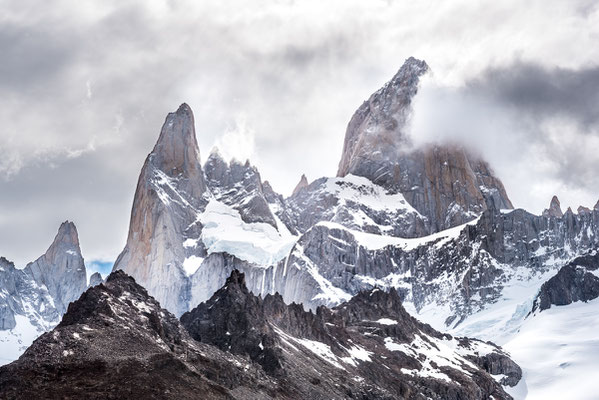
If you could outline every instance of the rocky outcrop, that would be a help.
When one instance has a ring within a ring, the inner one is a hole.
[[[599,253],[594,252],[588,255],[579,257],[561,268],[556,275],[543,284],[534,302],[532,311],[542,311],[548,309],[553,305],[561,306],[570,304],[574,302],[581,301],[587,302],[599,297],[599,277],[596,275],[599,270]]]
[[[411,110],[411,103],[417,92],[420,77],[428,72],[428,65],[424,62],[410,57],[391,80],[375,93],[356,111],[347,128],[342,156],[337,175],[343,177],[352,174],[365,177],[389,190],[402,193],[410,205],[428,219],[428,234],[461,224],[473,219],[489,207],[500,209],[511,209],[512,205],[500,180],[496,178],[486,162],[456,145],[432,145],[415,148],[406,132],[406,126]]]
[[[86,269],[79,245],[78,234],[75,225],[71,222],[67,221],[62,223],[53,242],[44,255],[26,266],[25,271],[39,286],[45,286],[53,299],[57,310],[60,315],[65,313],[69,303],[77,299],[87,286]]]
[[[127,243],[124,249],[115,262],[114,270],[121,269],[134,277],[139,282],[168,309],[178,315],[188,310],[190,291],[187,275],[183,265],[186,258],[191,256],[204,257],[206,253],[202,243],[192,247],[185,247],[183,244],[187,238],[196,238],[200,236],[202,227],[197,220],[197,216],[207,204],[209,196],[201,166],[195,130],[193,113],[187,104],[182,104],[176,112],[168,114],[155,147],[146,159],[139,178],[133,203]]]
[[[181,321],[194,339],[240,355],[246,355],[275,379],[297,382],[310,382],[318,388],[312,396],[316,398],[335,398],[339,396],[353,398],[418,398],[418,393],[425,393],[431,399],[484,398],[491,396],[498,398],[510,398],[493,379],[489,379],[488,371],[476,365],[485,365],[481,353],[498,361],[487,365],[495,367],[494,375],[507,374],[517,383],[521,376],[519,368],[503,351],[492,344],[442,334],[412,318],[402,307],[400,297],[393,289],[388,293],[377,289],[359,294],[348,302],[333,309],[319,307],[315,313],[304,311],[302,305],[294,304],[286,305],[279,294],[268,295],[263,299],[252,294],[245,286],[244,274],[234,270],[223,287],[209,300],[181,317]],[[426,366],[425,359],[433,361],[443,351],[444,365]],[[350,374],[358,379],[338,382],[338,373]],[[321,372],[314,376],[312,370]],[[343,387],[344,396],[338,392]]]
[[[544,210],[542,214],[544,217],[551,218],[551,217],[556,218],[560,218],[564,215],[561,209],[560,200],[556,197],[558,196],[553,196],[551,200],[549,208]]]

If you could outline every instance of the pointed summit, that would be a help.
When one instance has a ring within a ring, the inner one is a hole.
[[[66,221],[61,224],[53,242],[44,255],[26,266],[25,272],[33,278],[38,285],[45,285],[53,299],[59,314],[66,312],[68,304],[78,298],[81,293],[86,289],[87,285],[86,269],[79,245],[78,233],[74,223]]]
[[[552,217],[556,218],[560,218],[564,215],[561,209],[561,207],[559,199],[554,195],[551,200],[549,208],[544,210],[542,214],[545,217],[551,218]]]
[[[292,196],[298,193],[303,189],[309,185],[308,181],[304,173],[302,175],[299,182],[298,183],[292,193]]]
[[[201,168],[199,150],[195,131],[194,118],[191,108],[184,102],[176,112],[168,114],[162,127],[159,138],[150,156],[152,164],[157,168],[172,177],[183,177],[195,182],[196,184],[190,185],[189,189],[193,190],[188,193],[195,197],[200,197],[205,190],[205,185]]]

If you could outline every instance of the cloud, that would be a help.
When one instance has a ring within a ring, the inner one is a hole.
[[[553,194],[558,194],[563,203],[576,209],[578,205],[592,206],[599,197],[599,179],[595,172],[599,166],[599,159],[595,154],[599,144],[599,113],[595,105],[599,103],[599,66],[574,69],[558,68],[517,61],[513,64],[501,68],[493,67],[457,86],[448,86],[438,82],[432,77],[425,78],[414,103],[414,110],[411,120],[410,134],[417,145],[433,142],[460,142],[489,161],[506,185],[515,205],[539,212]]]
[[[0,64],[0,253],[22,265],[45,252],[61,221],[68,219],[76,221],[85,259],[115,259],[125,242],[134,189],[141,165],[153,146],[166,114],[186,101],[194,111],[199,144],[204,157],[215,143],[222,143],[222,151],[243,158],[249,153],[264,179],[269,179],[275,189],[289,195],[303,172],[312,177],[335,174],[341,153],[345,128],[357,106],[392,77],[409,55],[425,59],[434,71],[440,86],[484,85],[493,80],[516,82],[516,78],[527,74],[506,69],[519,59],[523,65],[537,65],[550,74],[556,66],[564,71],[579,71],[599,60],[599,14],[594,1],[535,0],[524,3],[514,0],[501,2],[456,0],[435,4],[428,2],[333,0],[325,1],[246,0],[205,1],[117,0],[74,2],[70,0],[53,0],[52,7],[40,7],[34,0],[4,0],[0,20],[0,46],[3,57]],[[583,197],[591,193],[592,177],[586,176],[594,165],[588,142],[584,154],[569,142],[563,148],[580,156],[568,158],[557,145],[539,147],[539,152],[532,155],[550,180],[536,179],[554,189],[567,180],[568,171],[578,171],[580,181],[591,179],[588,187],[576,186]],[[520,152],[507,152],[505,159],[492,160],[517,204],[525,204],[532,174],[503,175],[502,165],[517,163]],[[472,92],[485,92],[484,97],[500,109],[475,104],[480,125],[485,126],[484,112],[499,117],[521,115],[507,106],[517,88],[490,95],[490,86]],[[581,123],[593,126],[595,117],[589,104],[586,109],[586,120],[560,115],[559,125],[579,133]],[[526,106],[547,124],[550,112]],[[517,122],[508,126],[519,131],[525,130],[527,121],[515,117]],[[573,78],[569,87],[584,85],[588,77]],[[553,129],[553,141],[559,143],[559,130]],[[536,208],[544,194],[529,202]],[[243,115],[245,128],[239,128],[239,116]],[[238,137],[246,145],[234,147]]]

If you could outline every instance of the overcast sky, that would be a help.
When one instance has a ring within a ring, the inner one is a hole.
[[[410,133],[417,142],[460,139],[485,156],[504,183],[515,206],[539,213],[556,193],[564,206],[593,205],[599,197],[599,10],[593,1],[463,1],[426,2],[342,0],[164,1],[58,1],[0,0],[0,254],[23,266],[45,252],[62,220],[73,220],[78,228],[84,257],[88,261],[113,261],[124,246],[135,184],[144,159],[153,146],[166,115],[184,101],[194,109],[197,135],[203,160],[216,144],[225,156],[251,160],[278,192],[288,195],[304,172],[310,180],[335,174],[348,121],[361,102],[393,76],[409,55],[426,60],[434,74],[423,83],[416,101]]]

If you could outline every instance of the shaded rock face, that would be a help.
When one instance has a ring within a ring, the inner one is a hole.
[[[570,304],[574,302],[581,301],[587,302],[599,297],[599,277],[596,275],[599,270],[599,253],[594,252],[588,255],[579,257],[561,268],[556,275],[543,284],[538,295],[533,305],[533,312],[537,310],[542,311],[548,309],[553,305],[561,306]]]
[[[168,114],[155,147],[146,159],[139,178],[133,203],[127,243],[123,251],[116,260],[113,270],[121,269],[134,277],[156,297],[168,309],[179,315],[188,309],[190,287],[183,265],[185,258],[191,256],[203,257],[206,253],[202,245],[188,248],[183,246],[186,237],[198,238],[201,233],[201,225],[197,223],[197,214],[202,211],[208,201],[209,196],[201,167],[195,131],[193,114],[188,105],[182,104],[176,112]]]
[[[513,208],[501,181],[494,176],[487,163],[458,146],[449,145],[414,148],[405,132],[408,119],[411,112],[411,102],[417,92],[420,77],[429,71],[425,61],[409,58],[394,77],[385,86],[375,93],[356,111],[347,128],[342,156],[338,171],[340,177],[352,174],[365,177],[387,189],[402,193],[411,206],[428,219],[428,234],[461,224],[471,220],[489,207],[500,209],[509,209]]]
[[[319,307],[315,313],[304,311],[302,306],[294,303],[287,306],[279,294],[267,295],[264,299],[254,296],[245,286],[244,274],[234,270],[223,287],[209,300],[181,317],[181,321],[194,339],[240,355],[245,355],[262,367],[264,371],[275,379],[286,382],[305,382],[310,388],[311,398],[361,398],[368,399],[415,398],[448,399],[469,398],[510,398],[481,365],[494,369],[493,374],[502,374],[516,384],[521,378],[521,370],[504,352],[495,345],[465,338],[455,338],[442,334],[412,318],[402,307],[400,298],[395,290],[362,292],[348,302],[333,309]],[[430,353],[425,357],[418,352],[427,349],[446,350],[447,345],[453,349],[444,354],[449,365],[439,368],[436,378],[432,378],[433,371],[421,363],[426,358],[434,359],[435,355]],[[340,379],[342,375],[355,376],[352,380]]]
[[[59,314],[64,314],[70,302],[75,300],[86,288],[86,270],[79,246],[78,234],[75,225],[70,221],[62,223],[53,242],[44,255],[26,266],[25,273],[31,276],[38,285],[44,285],[53,299]]]
[[[217,151],[213,151],[204,166],[205,175],[210,190],[216,199],[234,208],[240,213],[242,220],[248,223],[261,222],[269,224],[276,229],[277,224],[266,200],[260,175],[257,169],[249,164],[249,160],[244,165],[234,160],[229,163],[225,162]]]

